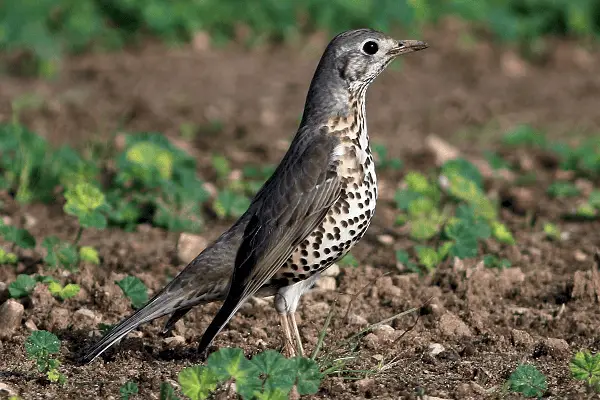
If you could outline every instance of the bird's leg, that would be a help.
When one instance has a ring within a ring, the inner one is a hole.
[[[283,331],[284,337],[284,342],[285,340],[283,352],[285,356],[290,357],[295,357],[295,351],[292,340],[289,324],[286,314],[279,314],[280,322]]]
[[[302,344],[302,342],[299,331],[296,321],[295,316],[295,312],[291,312],[288,316],[290,322],[293,330],[294,331],[294,335],[296,342],[296,346],[300,356],[304,358],[304,352]]]

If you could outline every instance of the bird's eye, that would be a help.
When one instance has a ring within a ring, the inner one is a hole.
[[[369,55],[373,55],[376,54],[379,48],[378,44],[374,41],[368,41],[366,42],[365,42],[362,49],[364,52],[365,53]]]

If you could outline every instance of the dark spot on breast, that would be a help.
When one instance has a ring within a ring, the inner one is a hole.
[[[333,234],[329,233],[327,233],[326,236],[328,240],[334,240],[334,238]]]
[[[328,253],[329,255],[331,251],[329,248],[326,248],[325,247],[324,252],[327,256]]]
[[[305,257],[308,256],[308,251],[304,249],[302,250],[301,251],[301,255]]]
[[[294,273],[290,272],[284,272],[283,275],[284,277],[288,278],[292,278],[296,275]]]
[[[296,270],[298,270],[298,265],[294,263],[291,265],[291,269]]]
[[[304,278],[305,280],[307,276],[306,275],[301,273],[301,274],[298,275],[299,278],[303,280]]]
[[[303,265],[303,270],[307,272],[310,271],[311,267],[307,265],[305,265],[304,267]]]
[[[312,245],[313,249],[318,250],[320,247],[320,243],[314,242]]]
[[[347,228],[348,224],[344,219],[343,221],[342,219],[341,224],[343,228]]]
[[[318,251],[314,251],[313,254],[314,257],[316,258],[320,258],[320,253]]]
[[[350,230],[349,232],[351,236],[355,236],[356,232],[355,230]]]
[[[301,258],[300,261],[302,265],[307,265],[308,263],[307,259],[303,258]]]

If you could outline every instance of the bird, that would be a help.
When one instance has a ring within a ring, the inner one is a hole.
[[[274,296],[274,306],[279,316],[283,339],[283,351],[287,356],[303,355],[304,351],[295,315],[301,296],[313,286],[322,272],[344,256],[364,235],[374,214],[378,193],[374,158],[370,148],[365,109],[367,88],[396,57],[427,48],[428,44],[419,40],[396,40],[379,31],[367,28],[345,31],[335,36],[326,47],[313,76],[306,98],[304,110],[297,132],[279,165],[252,199],[246,212],[227,230],[208,246],[146,304],[114,327],[81,357],[82,363],[89,363],[140,325],[169,314],[163,333],[169,332],[177,321],[197,305],[218,301],[223,303],[204,333],[197,348],[200,355],[206,355],[212,342],[244,303],[252,296],[263,297]]]

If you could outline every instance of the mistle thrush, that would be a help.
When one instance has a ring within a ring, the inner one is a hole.
[[[253,296],[275,296],[275,307],[279,315],[285,341],[285,351],[291,355],[303,352],[295,316],[295,312],[302,294],[312,287],[322,271],[344,256],[364,235],[373,216],[378,195],[374,161],[369,145],[365,112],[365,94],[370,84],[396,56],[427,48],[427,43],[414,40],[395,40],[382,33],[369,29],[360,29],[341,33],[332,39],[321,58],[309,88],[300,125],[288,151],[273,174],[255,196],[248,209],[230,229],[225,232],[203,251],[143,307],[121,322],[89,350],[82,360],[88,363],[141,324],[171,314],[165,326],[166,332],[194,306],[215,301],[225,301],[200,340],[199,351],[204,355],[209,345],[247,299]]]

